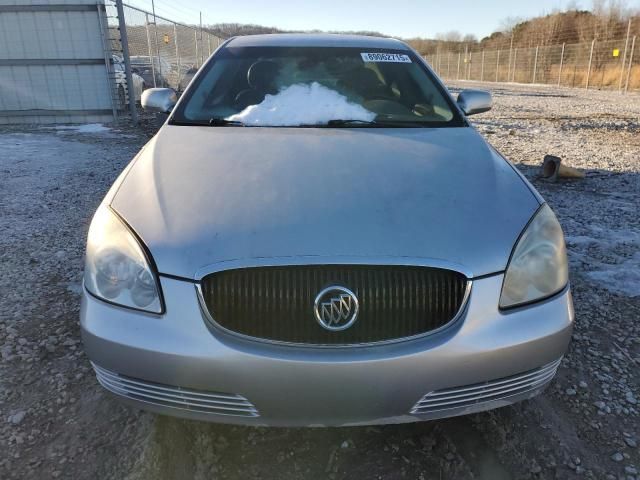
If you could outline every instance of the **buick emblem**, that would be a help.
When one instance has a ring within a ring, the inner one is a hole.
[[[344,330],[353,325],[357,318],[359,308],[359,304],[356,295],[347,288],[339,286],[331,286],[323,290],[316,296],[314,304],[314,312],[317,322],[324,328],[330,331],[339,331]]]

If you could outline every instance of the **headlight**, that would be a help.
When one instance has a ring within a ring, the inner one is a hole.
[[[155,313],[162,313],[162,306],[158,281],[142,248],[134,235],[108,206],[100,206],[93,219],[89,230],[85,263],[84,280],[85,288],[94,295],[107,301],[123,306]]]
[[[505,273],[500,300],[500,308],[506,308],[546,298],[562,290],[568,284],[568,268],[566,250],[562,229],[552,210],[545,204],[539,210],[520,237],[513,252]]]

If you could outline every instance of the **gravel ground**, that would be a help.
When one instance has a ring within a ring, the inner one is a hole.
[[[517,405],[466,417],[400,426],[323,429],[263,429],[206,424],[155,416],[125,408],[98,387],[81,347],[78,324],[79,297],[84,239],[91,214],[114,179],[153,132],[155,126],[71,129],[29,128],[0,129],[0,430],[0,478],[197,478],[360,478],[469,479],[552,478],[639,479],[640,349],[640,97],[592,91],[485,84],[495,94],[495,109],[473,118],[480,131],[531,180],[556,211],[567,234],[577,321],[573,340],[555,381],[543,395]],[[567,164],[587,171],[584,180],[550,184],[537,177],[540,163],[547,152],[562,157]],[[453,89],[479,86],[474,82],[457,82]]]

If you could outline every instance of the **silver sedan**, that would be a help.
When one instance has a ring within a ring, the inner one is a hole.
[[[198,72],[179,102],[170,89],[149,89],[142,95],[143,107],[168,113],[166,123],[119,177],[95,213],[88,236],[81,321],[84,344],[100,383],[125,401],[159,413],[217,422],[286,426],[356,425],[409,422],[466,414],[513,403],[539,394],[554,376],[570,338],[574,319],[563,234],[555,215],[527,180],[470,125],[466,116],[490,109],[492,97],[486,92],[465,90],[454,100],[424,60],[406,44],[390,39],[335,35],[268,35],[233,38],[222,45]]]

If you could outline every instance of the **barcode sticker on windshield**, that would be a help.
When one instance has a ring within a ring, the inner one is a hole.
[[[381,62],[404,63],[413,63],[408,55],[391,53],[361,53],[361,56],[364,62]]]

